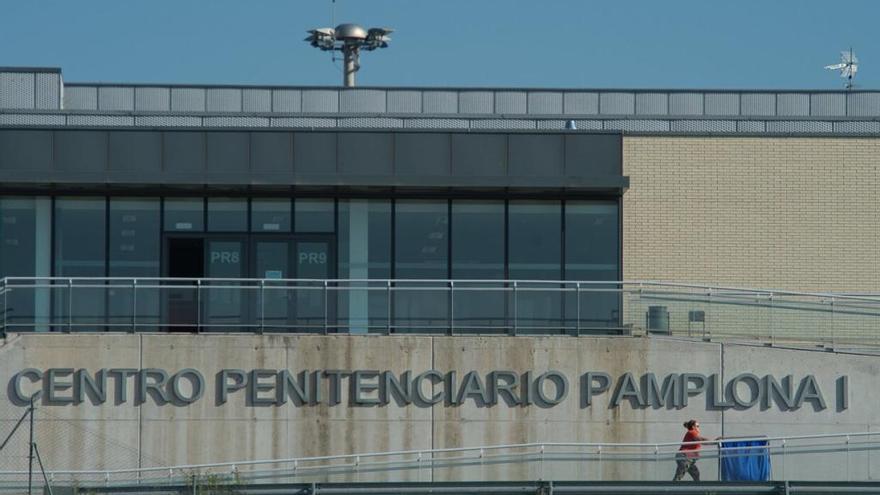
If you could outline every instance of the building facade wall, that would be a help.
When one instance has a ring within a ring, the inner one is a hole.
[[[656,280],[809,291],[880,292],[880,265],[877,254],[880,232],[877,221],[880,205],[878,198],[880,138],[766,137],[685,137],[629,136],[624,138],[624,175],[630,176],[630,187],[623,199],[623,271],[625,280]]]

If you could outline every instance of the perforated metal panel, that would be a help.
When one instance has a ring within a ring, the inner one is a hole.
[[[306,113],[334,113],[339,111],[339,96],[338,91],[332,90],[302,90],[302,111]]]
[[[829,133],[833,131],[833,127],[831,122],[821,121],[768,121],[766,124],[766,131],[773,133]]]
[[[67,118],[67,125],[72,126],[134,126],[134,118],[131,116],[109,115],[69,115]]]
[[[880,134],[880,122],[876,121],[848,121],[844,122],[833,122],[833,129],[835,133],[860,134]]]
[[[628,115],[634,113],[634,102],[635,98],[633,93],[623,93],[612,92],[608,93],[600,93],[599,110],[602,115]]]
[[[134,109],[134,88],[130,87],[103,87],[98,87],[98,110],[121,111],[130,111]]]
[[[550,130],[557,129],[566,129],[566,120],[541,119],[537,121],[537,129],[541,130],[544,129]]]
[[[404,119],[404,128],[425,129],[467,129],[471,126],[467,119],[447,119],[437,118],[433,119],[423,118]]]
[[[748,133],[760,133],[765,132],[765,121],[737,121],[737,132]]]
[[[423,105],[424,113],[432,114],[453,113],[458,113],[458,93],[450,91],[423,91]]]
[[[171,92],[169,87],[137,87],[135,90],[135,110],[140,111],[170,111],[171,105]]]
[[[847,96],[847,115],[852,116],[868,116],[873,117],[880,116],[880,93],[849,93]]]
[[[296,128],[332,128],[336,127],[336,119],[332,118],[302,117],[279,117],[275,118],[271,118],[270,123],[271,127]]]
[[[461,91],[459,94],[459,113],[466,114],[492,114],[494,111],[494,92],[488,91]]]
[[[639,115],[664,115],[668,114],[668,93],[640,93],[636,95],[635,104],[635,113]]]
[[[282,113],[291,113],[300,112],[302,108],[301,103],[301,90],[275,89],[272,94],[272,111]]]
[[[67,86],[64,90],[64,108],[67,110],[97,110],[97,87],[73,87]]]
[[[670,130],[673,132],[712,133],[729,133],[736,132],[736,122],[731,120],[720,120],[696,119],[694,120],[679,120],[670,122]]]
[[[706,93],[704,101],[705,106],[704,111],[704,115],[720,115],[735,116],[740,114],[740,95],[737,93]]]
[[[202,126],[202,118],[195,116],[160,115],[162,116],[135,116],[135,126],[152,127],[198,127]]]
[[[54,73],[39,73],[35,74],[36,80],[35,109],[60,109],[60,103],[61,87],[60,74]]]
[[[604,125],[602,120],[589,120],[583,119],[579,120],[575,120],[578,130],[600,130],[604,129]]]
[[[422,95],[420,91],[398,90],[389,90],[387,93],[387,111],[390,113],[422,113]]]
[[[769,93],[745,93],[741,95],[741,114],[744,116],[772,116],[776,115],[776,95]]]
[[[203,120],[203,126],[208,127],[269,127],[269,117],[252,117],[230,116],[224,116],[222,117],[205,117]]]
[[[40,114],[0,114],[0,125],[41,126],[61,126],[65,125],[65,117],[62,115]]]
[[[206,110],[209,112],[242,112],[242,90],[235,88],[209,88],[206,92]]]
[[[368,89],[345,89],[340,92],[340,112],[365,113],[384,113],[386,110],[386,100],[385,91]]]
[[[561,92],[528,92],[528,113],[533,114],[558,114],[562,113],[563,105],[563,97]]]
[[[172,111],[190,111],[205,112],[205,90],[201,88],[171,88],[171,107]]]
[[[0,108],[19,109],[31,109],[35,107],[35,77],[34,73],[9,72],[0,72]]]
[[[703,115],[703,93],[673,93],[669,95],[669,115]]]
[[[470,122],[471,128],[476,129],[536,129],[536,123],[534,120],[518,119],[475,119]]]
[[[604,129],[609,130],[616,130],[638,132],[658,132],[669,131],[669,121],[661,120],[649,120],[628,119],[624,120],[608,120],[604,121]]]
[[[598,113],[599,99],[598,93],[574,92],[566,92],[563,96],[563,112],[566,114],[589,115],[594,115]]]
[[[842,94],[822,93],[810,94],[810,114],[813,116],[842,116],[846,115],[846,96]]]
[[[268,89],[244,89],[242,92],[242,112],[263,113],[267,113],[272,111],[272,92]]]
[[[527,111],[527,97],[525,92],[498,91],[495,95],[495,113],[500,114],[525,114]]]
[[[403,128],[403,120],[399,119],[384,117],[355,117],[353,118],[346,118],[338,119],[337,126],[345,128]]]
[[[802,93],[783,93],[777,95],[777,116],[806,116],[810,115],[810,95]]]

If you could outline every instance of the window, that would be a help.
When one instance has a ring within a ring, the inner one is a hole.
[[[106,198],[57,198],[55,202],[55,275],[63,277],[105,277]],[[71,330],[106,330],[105,303],[107,295],[106,289],[99,283],[94,289],[87,286],[92,283],[88,280],[76,281],[78,286],[71,290],[56,290],[53,294],[56,306],[55,318],[60,321],[67,321],[71,326]]]
[[[283,233],[290,232],[291,228],[291,203],[289,199],[253,199],[251,203],[251,232],[279,232]]]
[[[0,277],[46,277],[50,276],[51,242],[51,199],[44,197],[8,197],[0,199]],[[5,294],[5,321],[12,329],[17,322],[27,326],[22,330],[47,330],[45,326],[29,326],[48,322],[49,314],[50,288],[34,288],[12,290]]]
[[[296,232],[305,233],[319,233],[332,232],[335,230],[334,211],[334,201],[331,199],[295,199],[294,210],[295,218],[294,225]]]
[[[166,198],[164,201],[164,231],[185,231],[200,232],[204,231],[204,200],[201,198]]]
[[[508,233],[510,266],[509,271],[511,279],[553,280],[561,280],[561,206],[559,202],[543,201],[511,201],[509,205],[509,229]]]
[[[565,208],[565,275],[567,280],[586,281],[616,281],[619,277],[619,237],[618,206],[616,202],[567,201]],[[617,284],[588,284],[589,290],[568,298],[566,302],[566,318],[583,330],[592,328],[613,327],[619,325],[620,297]]]
[[[452,279],[504,279],[504,248],[505,232],[504,203],[500,201],[452,201]]]
[[[340,278],[357,279],[386,279],[391,277],[391,204],[389,200],[376,200],[354,199],[339,201],[339,220],[338,242],[339,274]],[[353,282],[346,285],[346,289],[338,292],[337,318],[340,324],[354,333],[363,333],[372,329],[386,328],[388,323],[388,293],[383,290],[369,290],[380,286],[381,282]]]
[[[446,279],[448,263],[448,200],[402,200],[395,203],[395,278],[408,279]],[[434,330],[443,331],[448,327],[448,290],[417,290],[425,284],[415,283],[399,283],[399,290],[394,291],[394,325],[402,332],[413,329],[423,332]]]
[[[248,228],[248,209],[247,199],[208,198],[208,230],[212,232],[246,232]]]

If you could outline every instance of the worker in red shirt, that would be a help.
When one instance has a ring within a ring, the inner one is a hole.
[[[684,436],[681,447],[676,455],[676,459],[677,467],[673,481],[677,481],[681,480],[687,471],[695,482],[700,480],[700,472],[695,463],[699,457],[699,451],[702,445],[699,443],[691,443],[709,441],[709,439],[700,435],[700,425],[698,421],[692,419],[682,424],[687,430]]]

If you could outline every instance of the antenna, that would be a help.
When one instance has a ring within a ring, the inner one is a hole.
[[[334,28],[317,28],[308,31],[309,35],[305,40],[315,47],[325,51],[341,51],[344,56],[344,64],[343,87],[355,87],[355,73],[360,69],[359,58],[361,49],[371,51],[380,48],[386,48],[391,40],[388,35],[394,30],[387,28],[372,28],[368,30],[356,24],[341,24]]]
[[[851,47],[848,51],[841,51],[841,63],[825,66],[825,69],[832,70],[839,70],[841,77],[846,79],[845,88],[848,90],[852,89],[853,85],[853,80],[858,70],[858,59],[855,55]]]

